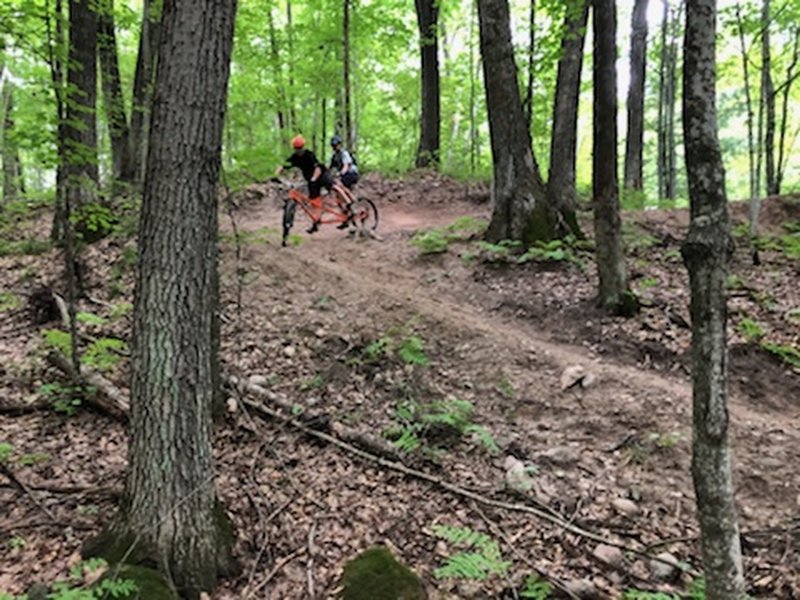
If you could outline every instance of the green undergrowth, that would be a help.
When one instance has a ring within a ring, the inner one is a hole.
[[[467,527],[455,527],[439,525],[434,525],[431,529],[436,537],[447,542],[458,551],[447,557],[443,565],[433,571],[434,577],[441,579],[451,578],[456,579],[485,580],[493,576],[505,576],[512,563],[503,559],[497,540],[483,533],[478,532]]]
[[[766,339],[766,331],[762,325],[749,317],[744,317],[736,324],[736,331],[749,343],[756,344],[763,350],[769,353],[787,365],[800,370],[800,349],[793,345],[789,344],[782,344]]]
[[[451,244],[468,241],[483,235],[488,224],[485,220],[470,216],[464,216],[457,219],[452,223],[440,228],[436,228],[415,233],[409,243],[419,250],[420,255],[427,255],[438,254],[447,252]]]

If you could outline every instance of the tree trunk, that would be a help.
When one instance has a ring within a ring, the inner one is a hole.
[[[726,402],[727,365],[726,330],[727,311],[726,294],[727,263],[732,247],[724,181],[724,171],[717,133],[715,98],[715,62],[716,0],[691,0],[687,5],[683,99],[683,121],[691,212],[690,229],[682,251],[690,277],[691,292],[693,385],[693,450],[692,469],[701,533],[707,599],[712,600],[737,600],[745,597],[740,545],[731,469],[731,458],[728,440],[728,412]]]
[[[674,204],[677,194],[677,168],[676,149],[677,143],[675,123],[677,81],[678,47],[683,2],[682,1],[674,8],[670,17],[670,23],[666,79],[665,116],[666,120],[665,124],[666,134],[665,192],[670,204]]]
[[[599,279],[598,305],[614,314],[631,315],[638,307],[635,295],[629,290],[620,223],[617,172],[617,105],[616,82],[616,10],[614,0],[593,0],[593,32],[594,48],[593,81],[594,106],[593,133],[593,173],[594,219],[596,256]]]
[[[470,131],[469,138],[470,174],[474,176],[478,163],[478,137],[479,135],[477,123],[476,105],[477,99],[476,84],[478,67],[475,55],[476,6],[473,0],[470,7],[469,53],[469,96],[470,100],[469,107]]]
[[[56,170],[56,191],[54,211],[51,233],[51,241],[60,242],[64,240],[67,224],[65,216],[66,210],[66,131],[65,124],[66,104],[64,59],[67,54],[67,46],[64,29],[64,9],[62,0],[56,0],[53,15],[49,10],[49,2],[47,8],[46,30],[48,41],[48,59],[52,86],[55,99],[57,131],[56,147],[58,160]]]
[[[3,116],[2,137],[2,166],[3,176],[2,205],[17,198],[19,190],[18,182],[20,177],[19,168],[19,157],[14,132],[14,114],[13,85],[10,80],[5,80],[2,87],[2,112]],[[0,68],[0,75],[4,70]]]
[[[347,144],[347,147],[353,149],[355,140],[353,133],[352,123],[350,73],[350,0],[343,0],[343,77],[344,99],[344,110],[345,114],[344,123],[344,138]],[[323,130],[323,138],[325,133]]]
[[[771,72],[770,23],[770,0],[763,0],[762,13],[762,93],[765,109],[765,120],[764,143],[767,195],[777,195],[777,184],[775,158],[775,138],[776,120],[775,91]]]
[[[69,47],[67,77],[67,90],[65,134],[67,197],[73,211],[79,211],[86,204],[95,199],[99,177],[98,172],[96,118],[97,82],[96,56],[97,38],[97,14],[92,0],[69,0]]]
[[[589,12],[590,0],[573,0],[567,7],[558,68],[553,115],[553,123],[547,191],[551,214],[563,215],[563,223],[559,223],[557,232],[559,236],[570,233],[580,238],[583,237],[575,215],[577,129],[581,74],[583,59],[586,28]]]
[[[437,167],[440,159],[440,81],[438,59],[438,0],[415,0],[420,39],[421,69],[421,99],[420,140],[417,153],[416,162],[416,167]]]
[[[217,189],[236,0],[174,0],[165,4],[160,60],[156,81],[150,142],[139,236],[139,259],[136,282],[132,363],[131,432],[128,473],[123,503],[108,532],[115,550],[127,550],[132,540],[138,540],[130,555],[134,563],[149,560],[171,579],[183,597],[196,598],[213,588],[218,576],[229,568],[232,535],[216,496],[211,441],[212,400],[218,376],[216,315],[217,307]]]
[[[128,122],[121,88],[113,8],[113,0],[105,0],[100,5],[98,16],[98,47],[101,69],[104,106],[110,135],[114,178],[120,182],[133,183],[135,166],[132,160]]]
[[[143,12],[133,89],[133,96],[130,127],[130,153],[133,163],[134,176],[137,187],[141,186],[144,176],[144,166],[146,161],[148,142],[149,117],[151,110],[153,86],[158,51],[161,26],[161,13],[154,8],[154,3],[150,0],[144,0]]]
[[[792,85],[800,73],[796,71],[797,66],[800,59],[800,27],[796,27],[794,31],[794,42],[791,62],[787,68],[786,81],[780,86],[780,91],[782,95],[781,116],[779,131],[778,156],[777,161],[776,186],[776,194],[780,194],[785,168],[786,152],[785,154],[786,134],[788,125],[789,115],[790,93]]]
[[[278,108],[277,112],[278,126],[281,132],[283,142],[287,142],[289,137],[286,133],[287,127],[285,112],[287,108],[286,92],[284,82],[283,73],[273,15],[271,5],[267,11],[268,19],[268,27],[270,50],[270,61],[275,83],[278,87]]]
[[[287,0],[286,5],[286,13],[287,23],[286,27],[287,35],[287,60],[288,82],[287,96],[288,110],[288,128],[293,131],[296,129],[297,125],[296,109],[295,105],[294,66],[295,61],[294,50],[294,28],[293,21],[292,4],[291,0]]]
[[[759,202],[759,196],[756,184],[756,155],[755,132],[753,104],[750,83],[748,50],[745,39],[745,30],[741,12],[741,7],[737,4],[736,11],[737,24],[739,39],[743,72],[747,119],[748,149],[749,183],[750,231],[753,236],[757,231],[757,218],[753,220],[752,215],[757,212],[756,207]]]
[[[660,207],[667,196],[667,145],[666,116],[667,70],[668,55],[667,42],[667,30],[669,26],[669,0],[660,0],[664,9],[661,18],[661,41],[660,62],[658,69],[658,122],[656,135],[658,140],[656,152],[658,157],[656,171],[658,182],[658,203]]]
[[[636,0],[633,11],[630,60],[630,83],[627,100],[627,129],[625,163],[625,190],[639,193],[638,201],[639,207],[643,208],[643,157],[644,111],[644,104],[646,69],[647,29],[647,10],[648,0]]]
[[[493,177],[492,188],[493,210],[486,236],[489,241],[496,242],[506,239],[520,241],[527,246],[538,240],[552,239],[555,234],[553,221],[549,214],[545,189],[531,148],[530,139],[523,117],[510,31],[508,0],[478,0],[481,52],[482,56],[493,162]]]
[[[523,103],[523,111],[527,129],[531,131],[533,111],[534,68],[535,64],[534,56],[535,52],[535,43],[536,39],[535,32],[536,0],[530,0],[529,11],[529,41],[527,55],[527,73],[526,94]]]

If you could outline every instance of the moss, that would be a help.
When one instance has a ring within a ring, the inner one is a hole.
[[[130,533],[120,535],[114,526],[110,526],[93,538],[86,541],[81,549],[81,556],[85,559],[96,557],[102,558],[112,565],[123,562],[134,565],[138,564],[155,566],[157,564],[150,558],[156,556],[155,550],[150,548],[143,542]]]
[[[407,567],[399,562],[395,558],[387,548],[379,546],[364,551],[345,565],[343,576],[343,589],[342,600],[425,600],[427,595],[419,577]]]
[[[240,570],[239,565],[233,557],[232,550],[236,540],[236,531],[233,522],[227,514],[222,503],[218,499],[214,508],[214,518],[219,532],[218,573],[221,577],[229,577],[237,575]]]

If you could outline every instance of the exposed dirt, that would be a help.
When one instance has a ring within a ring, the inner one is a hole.
[[[330,227],[286,249],[279,246],[281,194],[271,185],[254,186],[241,196],[236,218],[244,239],[238,270],[230,225],[223,215],[224,369],[247,377],[256,376],[303,408],[323,408],[350,426],[379,434],[397,425],[399,405],[426,406],[456,398],[474,405],[473,422],[488,429],[501,452],[494,455],[474,437],[428,439],[440,449],[411,453],[409,463],[492,498],[540,504],[613,541],[667,551],[699,571],[699,550],[690,471],[691,405],[687,352],[690,336],[685,272],[676,251],[686,230],[686,211],[655,211],[626,216],[639,224],[629,231],[631,273],[646,306],[640,315],[627,321],[602,315],[592,305],[595,277],[591,262],[507,264],[468,259],[477,252],[474,241],[454,242],[447,253],[423,257],[408,242],[414,231],[451,224],[458,216],[488,216],[487,188],[463,186],[432,175],[410,182],[366,178],[360,190],[377,201],[381,212],[380,239],[353,239]],[[591,555],[596,544],[524,514],[490,509],[358,460],[275,423],[248,418],[239,403],[217,434],[218,489],[240,533],[236,551],[243,567],[242,576],[224,583],[215,598],[307,598],[310,575],[317,597],[335,596],[344,561],[373,544],[386,543],[423,578],[432,598],[514,597],[534,568],[561,582],[588,579],[600,598],[618,598],[626,588],[684,590],[692,576],[669,583],[655,581],[645,559],[628,554],[613,568]],[[798,346],[798,265],[774,251],[762,252],[762,266],[753,267],[744,248],[734,256],[731,308],[731,408],[736,480],[748,582],[754,597],[800,598],[798,513],[800,498],[800,375],[738,333],[736,326],[744,317],[761,323],[769,340]],[[33,582],[63,577],[81,542],[113,514],[115,497],[96,486],[120,488],[125,468],[125,435],[121,425],[85,410],[69,418],[46,411],[0,418],[3,442],[13,444],[12,466],[18,478],[32,486],[80,484],[92,489],[82,493],[33,492],[60,522],[57,526],[26,496],[0,479],[0,565],[0,590],[19,593]],[[21,307],[2,313],[0,395],[10,402],[34,396],[40,384],[57,378],[36,356],[42,338]],[[497,538],[504,559],[513,562],[508,574],[479,581],[436,579],[433,571],[458,549],[435,538],[433,525],[467,526]],[[122,250],[106,241],[88,252],[90,297],[113,305],[129,299],[131,270],[110,273]],[[30,290],[36,281],[53,281],[57,268],[46,265],[47,257],[1,258],[3,289]],[[522,495],[507,490],[504,461],[509,454],[534,468],[532,490]],[[765,205],[765,224],[777,233],[783,222],[800,219],[797,204],[776,199]],[[429,365],[407,364],[398,349],[408,338],[420,338]],[[127,335],[128,321],[124,318],[88,328],[91,335]],[[585,384],[562,390],[561,375],[578,365],[589,375]],[[85,300],[83,309],[108,316],[112,308]],[[123,361],[110,375],[124,386],[126,367]],[[117,279],[119,298],[108,295]]]

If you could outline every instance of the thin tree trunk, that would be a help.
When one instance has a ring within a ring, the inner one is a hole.
[[[420,40],[421,70],[421,99],[420,140],[417,152],[416,167],[437,167],[440,160],[440,81],[438,59],[438,5],[437,0],[415,0]]]
[[[121,87],[113,10],[113,0],[104,0],[100,5],[98,16],[98,47],[100,60],[105,111],[110,136],[114,178],[119,181],[129,183],[134,181],[135,166],[132,159],[129,129]]]
[[[674,203],[677,193],[677,171],[676,148],[677,144],[675,123],[678,55],[678,43],[683,5],[684,1],[680,0],[678,6],[673,9],[670,20],[670,37],[669,41],[666,80],[667,78],[666,111],[666,196],[670,203]]]
[[[534,60],[536,36],[535,34],[536,0],[530,0],[529,11],[529,39],[528,50],[526,95],[523,104],[523,111],[527,128],[530,133],[532,123],[533,107],[534,69],[535,62]]]
[[[794,42],[792,58],[787,70],[786,81],[781,85],[782,101],[781,116],[779,128],[779,137],[775,194],[780,194],[785,168],[786,151],[785,147],[786,141],[786,133],[788,125],[789,115],[790,93],[792,85],[800,73],[796,71],[797,66],[800,59],[800,27],[796,27],[794,33]]]
[[[95,199],[98,182],[97,139],[96,122],[97,76],[96,62],[97,34],[97,16],[91,0],[69,0],[69,54],[67,74],[67,92],[65,129],[67,194],[74,211],[80,211],[85,204]]]
[[[134,81],[132,107],[130,125],[130,152],[137,186],[141,186],[144,176],[144,166],[146,162],[148,143],[149,118],[151,110],[153,88],[161,27],[161,15],[154,5],[153,0],[144,0],[142,22]]]
[[[291,0],[287,0],[286,6],[287,28],[287,48],[288,52],[287,59],[288,83],[287,97],[288,103],[288,129],[292,131],[296,130],[297,126],[297,122],[295,102],[294,69],[295,60],[294,49],[294,36],[293,21],[292,4]]]
[[[270,61],[274,80],[278,88],[278,108],[277,112],[278,124],[284,142],[288,141],[288,136],[286,133],[288,126],[285,114],[288,105],[283,73],[273,15],[271,5],[267,11],[268,21],[268,28],[270,48]]]
[[[633,10],[630,61],[630,83],[627,100],[627,129],[625,163],[625,191],[638,192],[638,206],[643,209],[644,197],[640,194],[643,190],[643,147],[644,125],[644,104],[646,69],[647,31],[647,12],[648,0],[636,0]]]
[[[64,238],[67,224],[65,216],[66,180],[66,167],[65,92],[65,75],[63,65],[67,45],[65,41],[63,5],[61,0],[56,0],[53,13],[51,16],[49,0],[46,5],[47,14],[46,27],[48,46],[48,59],[52,86],[56,103],[56,112],[57,134],[56,144],[58,160],[56,170],[56,192],[54,212],[51,233],[51,239],[56,242],[61,242]]]
[[[14,132],[14,110],[13,85],[10,80],[5,80],[2,87],[2,112],[3,116],[2,139],[2,162],[3,178],[2,205],[16,199],[19,191],[18,184],[19,177],[18,166],[19,159]],[[4,70],[0,68],[0,75]]]
[[[724,180],[724,170],[717,134],[715,99],[716,71],[715,64],[716,0],[689,0],[687,7],[683,96],[683,121],[691,212],[690,229],[682,251],[690,277],[691,292],[693,385],[693,448],[692,469],[701,534],[707,599],[712,600],[738,600],[745,597],[738,526],[734,496],[728,435],[729,417],[726,398],[727,368],[726,328],[727,314],[726,287],[728,259],[732,248]]]
[[[668,50],[667,35],[669,24],[669,0],[662,0],[663,10],[661,33],[661,40],[659,74],[658,116],[657,135],[657,163],[658,197],[659,207],[663,204],[667,196],[667,141],[666,114]]]
[[[217,190],[236,0],[174,0],[165,4],[159,69],[156,78],[151,134],[139,235],[139,256],[135,296],[129,465],[123,502],[113,524],[91,549],[111,552],[130,549],[129,562],[153,564],[174,583],[182,597],[195,599],[213,588],[219,575],[228,571],[233,535],[215,492],[211,418],[216,382],[218,331],[214,330],[217,306]]]
[[[470,11],[469,58],[469,105],[470,131],[469,142],[470,172],[473,176],[476,171],[478,156],[478,136],[476,108],[477,96],[476,89],[477,69],[475,53],[476,2],[472,1]]]
[[[619,208],[617,173],[617,102],[616,79],[616,12],[614,0],[593,0],[593,32],[594,48],[593,81],[594,106],[593,115],[593,172],[594,218],[596,256],[599,280],[598,305],[614,314],[629,315],[638,310],[638,303],[634,294],[629,289],[621,232],[621,222]]]
[[[496,242],[507,239],[521,241],[526,247],[537,240],[546,240],[554,237],[554,224],[548,210],[546,192],[530,143],[523,116],[510,32],[508,0],[478,0],[481,52],[482,56],[494,171],[492,186],[493,212],[486,236],[489,241]]]
[[[348,148],[352,148],[354,143],[354,138],[352,125],[351,106],[350,65],[350,0],[343,0],[343,76],[344,98],[344,139],[346,140]]]
[[[590,4],[590,0],[574,0],[567,5],[557,77],[553,114],[553,127],[551,136],[550,157],[547,191],[552,215],[563,215],[563,221],[557,222],[557,233],[560,237],[570,232],[579,238],[583,237],[575,215],[576,196],[576,155],[578,114],[581,73],[583,62],[585,36]]]
[[[762,93],[765,105],[765,121],[764,144],[767,195],[777,195],[777,183],[775,159],[775,140],[776,118],[775,93],[771,70],[771,38],[770,34],[771,8],[770,0],[763,0],[762,17]]]

